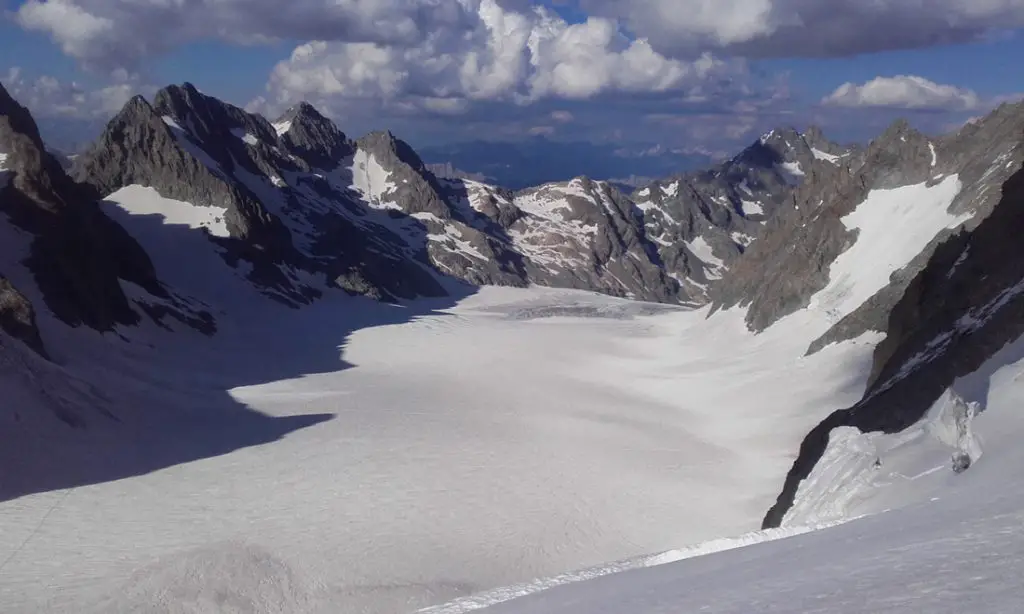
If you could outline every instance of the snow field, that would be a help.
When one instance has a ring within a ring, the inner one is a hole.
[[[0,559],[13,555],[0,576],[0,594],[9,612],[54,611],[129,611],[168,597],[167,586],[199,611],[223,611],[213,596],[226,593],[253,605],[249,611],[346,612],[405,612],[497,587],[748,531],[757,525],[803,432],[826,411],[810,384],[800,389],[765,369],[793,366],[765,360],[768,347],[744,333],[737,313],[713,319],[716,325],[704,329],[701,313],[629,316],[637,304],[580,292],[486,288],[452,309],[400,323],[367,327],[331,340],[329,332],[339,313],[372,321],[382,306],[359,300],[328,301],[298,312],[266,307],[267,326],[227,318],[224,332],[208,342],[189,337],[159,344],[159,352],[129,344],[133,355],[96,362],[118,344],[62,350],[91,359],[88,378],[120,391],[120,403],[170,401],[208,407],[222,373],[268,357],[279,363],[300,362],[312,338],[336,347],[334,368],[291,379],[233,387],[232,399],[272,417],[333,414],[333,419],[295,431],[276,441],[118,481],[25,497],[0,504],[6,534]],[[857,390],[862,348],[850,343],[809,360],[809,374]],[[566,304],[622,317],[536,317]],[[760,386],[736,388],[735,377],[779,382],[775,399]],[[784,398],[790,415],[773,414]]]
[[[972,214],[956,216],[947,213],[947,209],[961,189],[959,178],[953,175],[930,187],[920,184],[889,190],[872,190],[864,202],[841,220],[847,228],[858,233],[856,242],[833,262],[830,268],[830,281],[826,289],[819,293],[812,299],[810,308],[827,313],[832,321],[838,321],[853,311],[889,283],[891,273],[907,265],[942,230],[955,227],[969,219]]]
[[[869,511],[875,514],[819,531],[642,570],[634,570],[561,586],[511,601],[493,600],[488,612],[508,614],[659,614],[672,612],[707,611],[738,614],[752,611],[851,614],[863,612],[933,612],[944,614],[967,612],[1017,612],[1024,597],[1019,580],[1024,552],[1024,480],[1018,470],[1024,457],[1018,442],[1024,434],[1024,419],[1018,410],[1024,400],[1024,349],[1020,340],[1006,347],[975,373],[953,384],[967,402],[980,403],[983,410],[972,427],[986,455],[963,474],[954,474],[949,464],[951,433],[948,395],[940,399],[925,422],[899,435],[862,435],[845,428],[835,430],[824,461],[809,479],[813,487],[801,489],[803,508],[787,517],[787,521],[806,521],[809,514]],[[455,605],[438,611],[457,614],[476,608]],[[881,453],[881,469],[866,461]],[[836,489],[827,481],[838,477],[843,487]],[[829,501],[853,504],[829,508]],[[825,507],[807,506],[809,497]],[[803,526],[797,524],[782,531],[799,531]]]

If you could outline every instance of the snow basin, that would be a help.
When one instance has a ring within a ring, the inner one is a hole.
[[[202,417],[227,399],[275,419],[334,416],[268,442],[123,479],[0,501],[0,593],[6,612],[127,612],[182,603],[201,612],[222,611],[225,598],[253,612],[408,612],[503,586],[750,532],[773,500],[803,435],[830,411],[861,396],[870,364],[872,344],[856,339],[804,358],[808,338],[801,322],[784,322],[755,337],[746,330],[741,312],[686,312],[580,292],[544,289],[485,288],[454,305],[432,310],[414,303],[397,308],[339,295],[295,311],[245,291],[227,266],[220,295],[212,278],[192,283],[186,275],[170,276],[182,291],[202,298],[218,316],[223,329],[213,338],[160,331],[119,330],[130,341],[82,333],[85,342],[61,348],[69,366],[134,415],[178,418],[135,428],[202,435],[213,417]],[[133,206],[117,217],[129,228],[150,218],[140,204],[167,205],[137,188],[117,196]],[[174,265],[174,247],[136,233],[153,255],[159,273]],[[292,364],[294,376],[254,379],[248,372],[285,373]],[[195,224],[192,208],[176,214]]]

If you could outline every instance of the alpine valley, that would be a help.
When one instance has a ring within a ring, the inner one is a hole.
[[[665,177],[633,191],[584,177],[514,191],[429,164],[395,134],[378,131],[355,139],[307,103],[271,120],[210,97],[186,82],[129,101],[85,152],[67,159],[47,148],[31,115],[0,86],[0,599],[3,612],[234,612],[461,613],[483,608],[515,613],[1014,611],[1024,599],[1024,479],[1020,478],[1024,385],[1024,103],[1006,104],[944,136],[928,136],[899,120],[865,146],[834,144],[817,128],[776,128],[721,164]]]

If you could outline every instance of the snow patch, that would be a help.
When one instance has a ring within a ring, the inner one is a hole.
[[[372,153],[361,149],[356,152],[351,163],[352,183],[351,188],[358,192],[371,207],[378,209],[389,209],[402,210],[399,205],[391,201],[387,200],[387,196],[397,188],[396,184],[391,181],[391,173],[380,164]]]
[[[486,261],[487,257],[468,241],[464,238],[462,229],[454,225],[445,225],[445,234],[427,234],[428,241],[438,243],[445,246],[449,250],[469,258]]]
[[[731,237],[735,243],[745,247],[749,245],[753,242],[754,238],[746,234],[737,231],[732,233],[731,232]]]
[[[232,135],[241,140],[245,143],[249,145],[254,146],[258,144],[258,138],[254,135],[239,128],[235,128],[230,131]]]
[[[799,162],[785,162],[778,165],[788,183],[792,185],[798,184],[805,175],[805,173]]]
[[[706,241],[703,236],[698,236],[691,241],[685,242],[686,247],[699,259],[707,265],[707,273],[709,278],[716,279],[720,277],[720,270],[724,266],[724,262],[714,254],[712,247]]]
[[[939,232],[955,227],[971,218],[973,214],[951,215],[946,211],[962,188],[958,175],[953,175],[930,187],[924,183],[888,190],[873,190],[854,211],[841,219],[847,229],[858,232],[856,242],[833,262],[830,268],[830,281],[826,288],[813,296],[809,308],[824,313],[831,322],[837,321],[849,314],[888,284],[892,273],[902,268],[918,255]]]
[[[192,228],[205,228],[212,236],[223,237],[230,237],[226,222],[227,208],[198,206],[185,202],[163,197],[154,188],[137,185],[130,185],[116,191],[105,198],[133,215],[160,215],[166,224],[182,224]]]
[[[274,129],[278,136],[282,136],[290,130],[292,125],[292,121],[285,121],[281,122],[272,124],[273,129]]]
[[[842,157],[837,155],[827,153],[816,148],[812,148],[812,153],[816,159],[825,160],[829,162],[834,163],[838,162]]]
[[[745,216],[756,215],[764,215],[764,209],[760,203],[752,201],[742,200],[741,203],[743,212]]]

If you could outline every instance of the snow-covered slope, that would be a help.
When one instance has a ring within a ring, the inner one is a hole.
[[[947,395],[937,401],[928,421],[901,436],[861,435],[846,431],[834,431],[827,464],[816,470],[814,486],[819,503],[831,502],[839,507],[797,507],[792,517],[793,528],[762,532],[765,542],[653,567],[665,559],[651,558],[583,574],[570,575],[546,584],[563,586],[540,592],[524,587],[495,592],[476,602],[464,601],[434,611],[455,614],[494,604],[487,612],[518,614],[601,614],[709,611],[738,614],[753,611],[845,614],[865,612],[1017,612],[1024,596],[1019,580],[1024,552],[1024,480],[1019,469],[1024,459],[1019,442],[1024,435],[1024,419],[1018,409],[1024,401],[1023,364],[1020,342],[993,356],[982,368],[955,385],[971,395],[982,393],[986,409],[971,421],[972,433],[985,452],[982,460],[960,475],[952,470],[951,456],[958,448],[954,417],[947,412],[954,405]],[[872,514],[836,527],[805,533],[801,525],[835,515]],[[732,547],[733,543],[708,544],[706,551]]]
[[[534,578],[750,530],[773,498],[799,437],[822,417],[823,391],[853,401],[864,389],[870,346],[851,342],[804,360],[782,327],[776,337],[757,337],[744,330],[741,314],[722,314],[708,327],[700,314],[571,291],[489,288],[452,306],[422,301],[391,309],[363,299],[327,298],[296,312],[265,300],[240,277],[224,277],[219,285],[169,276],[186,296],[202,294],[222,325],[212,340],[187,331],[122,330],[125,340],[67,333],[52,346],[108,400],[108,410],[121,421],[76,435],[77,446],[60,443],[60,461],[79,465],[83,483],[54,482],[54,475],[25,475],[6,486],[29,494],[1,503],[4,611],[133,611],[156,603],[214,612],[224,603],[253,603],[248,611],[399,612]],[[51,429],[31,428],[8,418],[0,461],[45,468],[36,455],[66,438]],[[807,372],[806,386],[793,387],[782,375],[793,368]],[[158,271],[174,262],[148,242]],[[133,231],[149,219],[117,218]],[[108,448],[98,460],[84,457],[97,444]],[[144,465],[126,462],[147,449]],[[736,388],[737,380],[754,382],[754,388]]]

